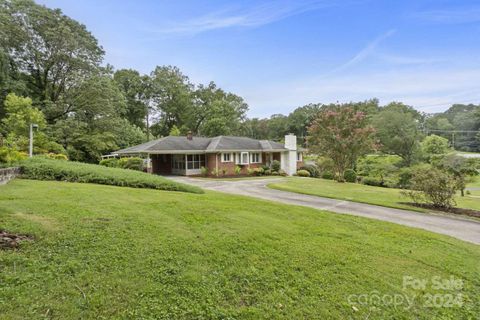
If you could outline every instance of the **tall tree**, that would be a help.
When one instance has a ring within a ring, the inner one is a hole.
[[[69,107],[63,99],[64,93],[87,78],[95,71],[102,60],[104,53],[94,37],[87,30],[85,26],[66,16],[58,9],[53,10],[37,4],[30,0],[0,0],[0,28],[4,37],[2,44],[18,70],[25,74],[25,80],[35,104],[41,107],[50,123],[56,119],[63,116],[69,112]]]
[[[352,168],[359,157],[373,150],[376,146],[373,137],[374,129],[369,125],[365,114],[359,111],[355,111],[350,104],[338,106],[334,109],[325,110],[319,113],[309,128],[308,142],[310,150],[324,156],[331,158],[334,163],[337,181],[344,182],[344,174],[347,168]]]
[[[420,128],[421,115],[417,111],[412,108],[399,103],[392,103],[383,108],[378,114],[373,117],[372,123],[376,130],[376,135],[381,144],[381,150],[388,154],[394,154],[399,156],[404,160],[404,164],[408,166],[413,162],[417,153],[422,135]]]

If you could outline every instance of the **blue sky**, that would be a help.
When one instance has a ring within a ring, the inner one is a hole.
[[[177,65],[195,83],[215,82],[221,87],[244,97],[250,107],[249,116],[264,117],[276,113],[287,114],[295,108],[304,104],[357,101],[375,97],[383,103],[401,101],[412,105],[424,112],[444,111],[452,103],[479,103],[480,97],[480,1],[454,0],[318,0],[253,1],[200,0],[182,1],[141,0],[137,1],[101,0],[38,0],[49,7],[61,8],[64,13],[86,25],[106,51],[105,61],[117,68],[132,68],[148,74],[157,65]]]

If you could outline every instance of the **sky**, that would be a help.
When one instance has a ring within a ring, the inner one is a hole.
[[[445,111],[452,103],[480,103],[480,0],[283,0],[279,1],[173,0],[140,0],[134,1],[106,0],[36,0],[51,8],[60,8],[65,14],[86,25],[106,52],[105,61],[117,69],[131,68],[148,75],[157,65],[176,65],[196,84],[213,81],[220,87],[243,97],[250,107],[249,117],[266,117],[277,113],[287,114],[297,107],[310,103],[323,103],[361,101],[377,97],[382,105],[396,100],[411,105],[421,111],[430,113]]]

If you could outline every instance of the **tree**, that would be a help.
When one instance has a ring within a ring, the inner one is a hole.
[[[39,105],[50,122],[68,113],[69,109],[63,100],[64,93],[81,82],[95,72],[103,58],[104,52],[90,32],[86,30],[85,26],[63,14],[59,9],[53,10],[37,4],[29,0],[16,0],[8,1],[2,0],[0,4],[0,14],[2,18],[0,24],[0,29],[3,29],[5,38],[3,44],[17,69],[25,74],[24,78],[34,102]]]
[[[173,126],[170,131],[169,134],[169,136],[180,136],[181,134],[181,133],[179,129],[176,125],[173,125]]]
[[[430,135],[423,140],[420,145],[423,157],[424,157],[429,161],[435,156],[443,155],[447,153],[451,150],[450,148],[448,139],[435,135]]]
[[[2,121],[2,128],[5,135],[13,134],[13,135],[29,137],[29,132],[30,124],[37,124],[40,129],[45,128],[46,124],[45,118],[42,112],[38,109],[32,106],[32,101],[30,98],[20,97],[12,93],[7,95],[4,105],[5,105],[6,116]]]
[[[380,112],[372,118],[372,123],[376,130],[376,136],[381,144],[381,149],[384,153],[398,155],[403,159],[406,166],[411,165],[414,160],[419,147],[419,142],[422,136],[419,126],[421,117],[419,113],[412,108],[398,103],[392,103],[383,108]]]
[[[457,189],[461,191],[461,196],[463,197],[467,182],[469,177],[477,176],[479,173],[476,168],[475,159],[468,159],[464,157],[452,154],[446,156],[442,159],[438,165],[439,168],[448,172],[455,178]]]
[[[174,124],[181,129],[191,122],[193,114],[193,84],[190,83],[189,78],[182,73],[177,67],[169,66],[157,66],[151,74],[151,88],[152,98],[154,102],[155,108],[159,115],[156,127],[156,134],[163,136],[168,135]]]
[[[333,110],[326,110],[319,113],[312,123],[308,130],[309,134],[308,139],[309,147],[312,152],[316,152],[332,159],[335,167],[337,181],[343,182],[346,169],[351,169],[359,157],[373,150],[376,146],[373,139],[374,129],[369,125],[365,114],[354,110],[350,104],[336,106],[338,107]]]

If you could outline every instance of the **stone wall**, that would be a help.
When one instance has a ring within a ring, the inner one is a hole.
[[[11,168],[0,168],[0,185],[5,184],[16,177],[20,174],[20,168],[18,167],[15,167]]]

